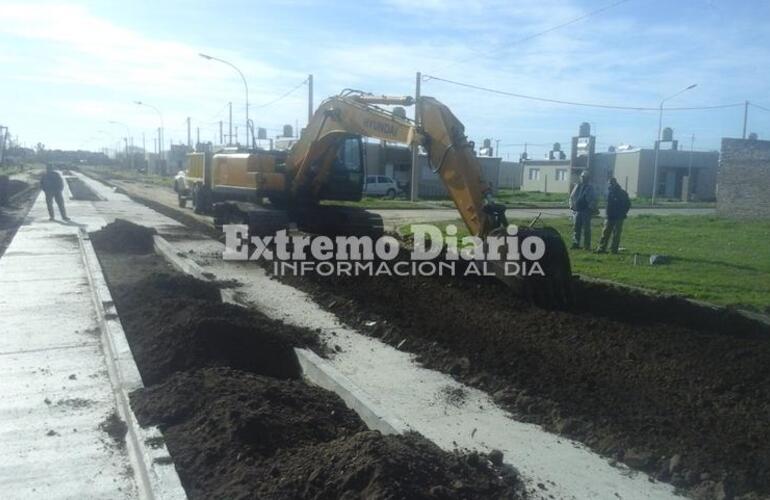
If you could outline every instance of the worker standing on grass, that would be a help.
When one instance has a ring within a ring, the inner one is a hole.
[[[608,181],[608,191],[606,212],[606,216],[599,248],[598,246],[597,253],[606,253],[610,235],[612,238],[610,250],[615,255],[618,251],[623,224],[631,205],[629,197],[626,191],[621,188],[613,176]]]
[[[583,248],[591,250],[591,218],[597,207],[597,199],[593,187],[590,183],[590,177],[587,171],[583,171],[580,177],[580,181],[574,188],[569,199],[569,204],[572,211],[574,224],[572,248],[575,249],[581,248],[580,242],[582,234]]]
[[[41,179],[41,188],[45,194],[46,202],[50,220],[55,220],[54,214],[53,201],[55,200],[62,218],[65,222],[71,220],[67,217],[62,193],[64,188],[63,181],[59,173],[54,170],[52,165],[48,164],[46,170]]]

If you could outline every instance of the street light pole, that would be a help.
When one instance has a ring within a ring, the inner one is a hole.
[[[251,141],[253,144],[253,129],[249,135],[250,128],[249,113],[249,93],[247,81],[241,70],[236,66],[228,61],[212,56],[206,54],[200,53],[199,56],[205,59],[217,61],[227,65],[236,70],[240,76],[244,84],[245,90],[245,118],[247,138],[247,145],[249,142],[249,138],[251,135]]]
[[[133,155],[129,156],[129,141],[131,134],[129,127],[125,123],[113,120],[110,120],[109,123],[115,125],[119,125],[125,127],[127,134],[125,140],[126,159],[130,168],[133,169]]]
[[[657,141],[655,145],[655,151],[653,173],[653,181],[651,202],[653,206],[656,200],[658,169],[660,144],[662,137],[662,123],[663,109],[665,102],[677,96],[696,87],[697,83],[691,85],[664,99],[660,102],[659,109],[659,120],[657,137]]]
[[[160,122],[160,126],[158,134],[158,152],[161,162],[164,160],[163,151],[164,122],[162,114],[158,108],[152,105],[145,103],[141,101],[134,101],[136,105],[149,107],[149,108],[154,110],[158,115]]]

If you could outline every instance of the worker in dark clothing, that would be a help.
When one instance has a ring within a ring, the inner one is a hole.
[[[64,188],[63,181],[59,173],[54,170],[52,165],[47,165],[46,170],[41,179],[41,188],[45,194],[46,202],[50,220],[55,220],[54,214],[53,201],[55,200],[62,218],[65,222],[71,220],[67,217],[62,193]]]
[[[599,248],[598,246],[597,253],[607,253],[607,245],[611,237],[610,251],[614,254],[618,253],[619,244],[622,231],[623,223],[631,206],[630,200],[627,192],[620,187],[615,178],[608,179],[608,191],[606,212],[606,216]]]
[[[597,199],[587,171],[583,171],[580,177],[580,181],[574,188],[570,196],[569,201],[570,208],[573,213],[574,226],[572,248],[575,249],[581,248],[580,244],[581,236],[583,240],[583,248],[591,250],[591,218],[596,210],[597,204]]]

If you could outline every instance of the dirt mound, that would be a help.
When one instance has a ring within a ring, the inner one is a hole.
[[[128,289],[119,288],[117,292],[126,303],[127,308],[131,309],[145,306],[152,302],[164,299],[185,299],[221,302],[221,295],[219,287],[213,283],[200,280],[188,275],[175,272],[161,272],[152,274],[136,282]]]
[[[0,206],[11,204],[14,197],[18,194],[28,189],[31,186],[26,182],[16,179],[10,179],[8,176],[0,175]]]
[[[157,233],[154,229],[132,223],[126,220],[118,218],[113,222],[109,224],[97,231],[90,233],[90,237],[94,247],[99,251],[114,253],[145,254],[153,252],[154,245],[153,240],[153,236]]]
[[[770,493],[770,428],[767,424],[770,406],[770,336],[754,322],[737,335],[727,327],[702,329],[682,326],[692,311],[673,308],[655,317],[655,308],[646,303],[642,318],[633,309],[633,300],[620,300],[626,309],[611,310],[615,318],[584,312],[545,311],[520,300],[492,278],[410,277],[314,277],[290,282],[308,291],[348,323],[369,334],[413,353],[427,366],[445,371],[491,394],[523,420],[543,424],[546,428],[582,441],[598,451],[684,488],[700,487],[706,481],[721,481],[729,491]],[[664,321],[679,316],[679,325]]]
[[[484,456],[447,454],[418,436],[385,437],[367,430],[362,421],[333,393],[300,381],[296,357],[290,347],[318,341],[310,332],[288,326],[240,307],[222,303],[215,286],[173,272],[160,256],[150,253],[139,255],[99,252],[99,257],[140,372],[148,386],[131,394],[132,407],[142,425],[159,425],[189,498],[228,498],[517,498],[518,476],[513,469],[492,467]]]
[[[360,419],[333,394],[298,381],[278,380],[222,368],[176,374],[160,385],[131,394],[132,405],[142,425],[160,425],[189,498],[514,498],[518,483],[515,471],[505,470],[505,479],[480,455],[463,456],[446,453],[420,436],[386,436],[366,430]]]
[[[303,331],[299,332],[281,323],[235,305],[221,303],[219,297],[199,298],[191,298],[183,292],[179,298],[164,298],[165,289],[153,289],[152,284],[188,282],[192,285],[185,290],[189,295],[206,296],[209,284],[178,275],[174,280],[155,276],[123,289],[115,290],[115,298],[127,336],[145,384],[150,385],[160,382],[174,372],[210,366],[226,366],[278,378],[298,378],[301,372],[293,347],[307,344],[309,335]]]
[[[401,498],[405,499],[468,498],[520,498],[522,494],[517,472],[511,468],[498,469],[492,466],[486,456],[473,453],[465,455],[446,453],[419,434],[382,436],[378,431],[367,431],[319,445],[306,447],[294,453],[283,452],[274,458],[273,470],[285,479],[278,483],[264,483],[258,494],[267,498]]]
[[[635,325],[664,323],[683,327],[696,332],[709,332],[723,335],[753,337],[770,337],[770,328],[764,326],[734,310],[697,304],[682,297],[671,295],[656,295],[603,283],[576,280],[574,284],[576,303],[574,310]]]

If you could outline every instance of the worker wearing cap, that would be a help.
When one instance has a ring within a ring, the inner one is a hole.
[[[582,235],[583,244],[582,248],[591,250],[591,218],[597,207],[597,199],[593,187],[590,183],[590,177],[587,171],[583,171],[580,177],[580,181],[574,188],[570,196],[569,201],[570,208],[573,213],[573,223],[574,221],[572,248],[575,249],[581,248],[580,242]]]
[[[71,220],[67,217],[62,193],[64,188],[61,176],[54,170],[52,165],[48,164],[46,170],[41,179],[41,188],[45,194],[46,202],[50,220],[55,220],[54,214],[53,201],[55,200],[62,218],[65,222]]]
[[[629,197],[626,191],[621,188],[613,176],[608,181],[608,191],[606,212],[606,216],[599,248],[598,246],[597,253],[606,253],[609,240],[612,236],[610,250],[613,254],[618,253],[619,244],[624,220],[626,217],[631,205]]]

